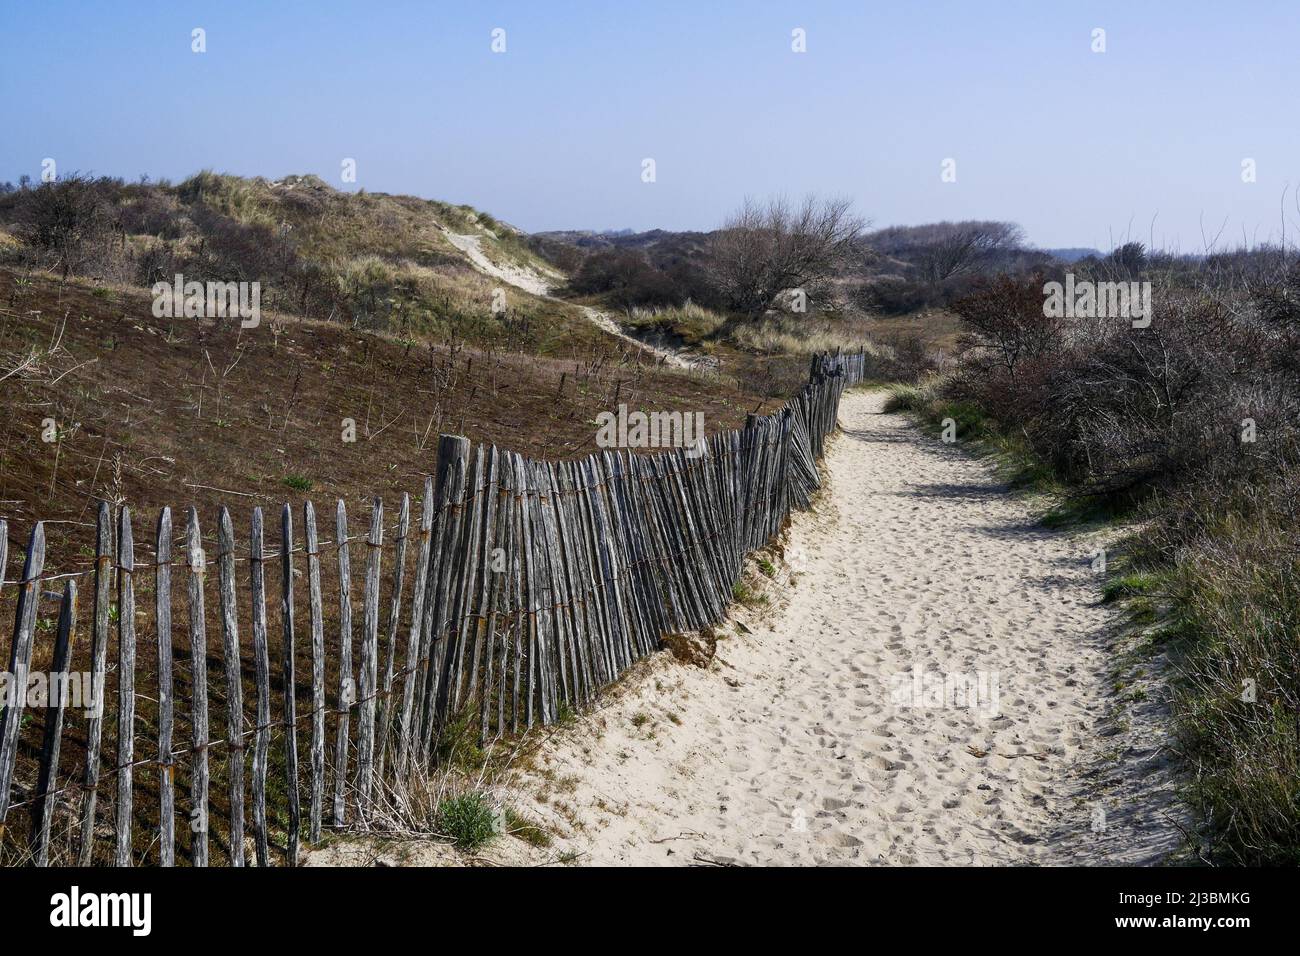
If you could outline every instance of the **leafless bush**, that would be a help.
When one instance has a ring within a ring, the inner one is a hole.
[[[1011,223],[995,222],[964,222],[960,223],[939,223],[937,236],[924,250],[920,258],[923,275],[934,284],[970,270],[981,260],[1002,249],[1019,246],[1022,241],[1022,233],[1019,227]]]
[[[974,331],[952,390],[1029,439],[1034,450],[1064,476],[1099,494],[1128,494],[1170,488],[1209,471],[1241,477],[1269,464],[1295,441],[1300,392],[1285,371],[1288,352],[1279,331],[1261,322],[1259,309],[1238,309],[1221,300],[1170,290],[1155,301],[1157,318],[1149,328],[1135,329],[1125,319],[1055,320],[1043,318],[1041,285],[1035,280],[1000,279],[955,306]],[[1267,433],[1269,441],[1253,440]]]
[[[709,273],[717,293],[726,306],[751,319],[762,314],[782,291],[828,283],[846,259],[855,254],[856,242],[866,222],[853,214],[850,199],[819,200],[811,195],[795,208],[781,198],[761,204],[749,199],[712,239],[709,252]]]
[[[596,251],[585,258],[569,282],[569,291],[578,295],[601,294],[607,295],[611,303],[621,308],[674,304],[678,304],[679,294],[667,274],[653,266],[642,251],[630,249],[610,249]]]
[[[882,337],[881,344],[885,346],[880,357],[873,359],[879,375],[890,380],[908,383],[917,382],[937,371],[939,367],[939,362],[934,352],[918,332],[906,332]]]
[[[46,256],[49,267],[60,270],[64,279],[80,270],[95,253],[110,231],[113,218],[100,186],[94,179],[75,172],[63,178],[20,193],[16,212],[20,230],[28,242]]]
[[[955,277],[994,267],[1004,271],[1017,271],[1027,264],[1013,261],[1023,253],[1023,231],[1014,223],[991,221],[944,221],[920,226],[892,227],[880,230],[864,238],[865,244],[878,255],[899,260],[915,269],[917,278],[933,286]]]
[[[972,361],[981,364],[991,361],[1013,381],[1021,363],[1049,352],[1059,341],[1061,332],[1058,320],[1044,316],[1043,277],[1035,275],[1024,278],[1001,276],[992,280],[980,280],[971,294],[957,302],[954,308],[974,332],[965,344],[981,351]]]

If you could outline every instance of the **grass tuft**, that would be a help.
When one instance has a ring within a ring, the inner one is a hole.
[[[443,799],[438,805],[436,816],[436,827],[440,833],[452,839],[458,848],[467,852],[474,852],[491,841],[497,834],[496,814],[490,801],[484,794],[473,792]]]

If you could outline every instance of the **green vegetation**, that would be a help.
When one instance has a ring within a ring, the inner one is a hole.
[[[1103,600],[1108,602],[1141,596],[1148,596],[1158,593],[1162,582],[1162,576],[1149,572],[1131,572],[1110,577],[1103,589]]]
[[[434,742],[433,754],[435,766],[455,768],[470,773],[476,772],[485,766],[490,755],[479,746],[479,729],[475,714],[464,709],[440,728]]]
[[[752,608],[768,603],[768,597],[744,579],[739,579],[733,585],[733,599],[743,606]]]
[[[474,852],[491,841],[497,834],[496,814],[489,799],[481,793],[472,792],[442,800],[438,805],[435,824],[438,832],[452,839],[458,848],[467,852]]]

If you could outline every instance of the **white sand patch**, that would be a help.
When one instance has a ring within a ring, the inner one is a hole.
[[[529,268],[508,264],[497,264],[487,257],[481,246],[482,237],[471,234],[456,234],[441,226],[444,235],[453,246],[465,253],[475,268],[484,274],[538,296],[548,296],[551,288],[551,280]]]
[[[623,331],[613,318],[606,313],[588,306],[579,306],[585,318],[606,332],[652,355],[659,361],[671,367],[692,370],[715,370],[718,366],[717,360],[709,356],[696,354],[681,350],[655,345],[641,340]]]
[[[456,234],[440,225],[443,234],[453,246],[465,253],[475,269],[490,277],[534,295],[568,304],[550,295],[553,285],[564,278],[558,274],[544,275],[525,267],[496,263],[489,259],[482,249],[480,236],[471,234]],[[655,359],[672,367],[687,369],[711,369],[717,366],[717,361],[707,356],[697,356],[678,350],[657,346],[644,342],[624,332],[608,314],[587,306],[577,306],[584,318],[604,331],[652,355]]]

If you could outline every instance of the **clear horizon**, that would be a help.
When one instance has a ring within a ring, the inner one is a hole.
[[[1226,18],[1215,3],[1079,4],[1047,10],[1031,3],[1004,3],[989,11],[951,2],[872,10],[777,3],[694,5],[565,3],[542,8],[508,3],[436,8],[425,5],[287,4],[269,11],[240,1],[229,5],[138,3],[126,11],[62,3],[6,8],[0,33],[0,92],[11,118],[0,146],[0,180],[40,179],[43,159],[54,158],[59,172],[178,180],[202,169],[271,178],[312,172],[337,188],[408,194],[472,205],[526,230],[712,230],[747,196],[848,195],[874,228],[960,218],[1017,221],[1035,246],[1109,248],[1129,238],[1182,252],[1276,240],[1300,235],[1300,135],[1283,120],[1300,72],[1292,50],[1300,9],[1269,1],[1240,5]],[[356,183],[340,179],[345,159],[356,160]],[[205,30],[206,52],[192,52],[193,29]],[[943,182],[944,162],[955,159],[956,182]],[[1096,28],[1105,29],[1105,53],[1093,52]],[[807,52],[793,52],[795,29],[803,29]],[[642,181],[646,158],[655,161],[655,182]],[[492,50],[497,28],[504,30],[505,52]]]

